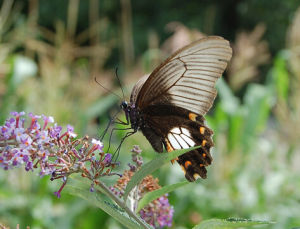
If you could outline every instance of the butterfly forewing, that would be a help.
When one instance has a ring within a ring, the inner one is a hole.
[[[150,104],[168,103],[182,107],[199,114],[204,115],[211,107],[216,95],[214,87],[216,80],[221,76],[227,65],[227,62],[230,60],[232,53],[229,42],[220,37],[207,37],[191,44],[178,51],[161,64],[158,68],[155,69],[141,88],[135,102],[141,109]]]
[[[133,104],[137,103],[136,102],[137,97],[140,91],[140,90],[147,79],[148,79],[149,75],[144,75],[135,85],[133,89],[131,94],[130,101]]]

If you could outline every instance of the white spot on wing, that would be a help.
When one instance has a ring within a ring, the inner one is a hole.
[[[182,147],[183,148],[185,149],[190,147],[188,145],[186,142],[180,135],[176,135],[174,134],[175,137],[179,143]]]
[[[192,140],[191,135],[188,129],[180,127],[176,127],[172,129],[171,128],[169,135],[168,133],[168,138],[171,144],[174,149],[188,148],[194,146],[195,146],[195,142]]]
[[[180,128],[176,127],[170,130],[172,131],[169,132],[176,134],[181,134],[181,132]]]
[[[195,143],[192,139],[187,136],[183,134],[181,134],[180,137],[184,139],[183,140],[190,146],[187,148],[194,146],[195,144]]]
[[[180,128],[182,129],[182,133],[189,137],[191,136],[189,131],[185,128]]]
[[[170,142],[170,143],[174,149],[181,149],[181,148],[177,141],[173,135],[174,134],[169,133],[168,135],[168,139]]]

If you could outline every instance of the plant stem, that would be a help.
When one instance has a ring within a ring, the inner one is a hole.
[[[0,147],[6,147],[8,145],[15,145],[18,143],[16,141],[12,140],[8,140],[0,139]]]
[[[138,223],[144,228],[147,229],[153,229],[153,227],[149,225],[143,220],[139,217],[132,211],[128,207],[124,201],[123,201],[112,193],[107,187],[105,184],[98,180],[99,183],[98,184],[103,190],[107,196],[108,196],[118,204],[124,211]]]

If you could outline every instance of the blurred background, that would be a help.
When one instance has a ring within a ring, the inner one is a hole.
[[[99,136],[109,119],[119,106],[120,99],[95,83],[94,78],[110,90],[122,95],[115,73],[117,67],[127,99],[134,84],[143,74],[151,72],[163,59],[179,48],[205,35],[218,35],[230,40],[233,51],[233,58],[223,77],[218,83],[218,96],[212,109],[206,116],[208,124],[214,131],[213,163],[208,170],[208,178],[197,184],[191,184],[170,194],[170,202],[175,208],[173,228],[189,228],[205,219],[216,218],[238,217],[274,221],[278,223],[263,228],[292,228],[300,225],[300,7],[300,1],[294,0],[281,1],[241,0],[190,0],[185,2],[176,0],[146,1],[132,0],[26,0],[1,0],[0,6],[0,126],[12,110],[23,111],[54,116],[58,125],[72,124],[79,135]],[[15,229],[18,223],[23,228],[28,225],[33,229],[42,228],[123,228],[112,218],[86,202],[63,192],[62,198],[58,200],[53,194],[59,187],[59,182],[50,182],[48,177],[40,179],[38,174],[26,173],[22,170],[0,171],[0,223]],[[125,141],[120,154],[121,170],[125,169],[130,157],[130,150],[135,143],[141,146],[145,162],[155,157],[152,149],[140,132]],[[165,166],[156,173],[161,185],[171,184],[184,180],[184,176],[179,166],[170,164]],[[125,132],[118,132],[113,138],[112,143],[115,148]]]

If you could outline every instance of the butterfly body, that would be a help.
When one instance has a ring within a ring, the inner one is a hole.
[[[207,37],[191,44],[179,50],[167,59],[149,75],[142,77],[136,84],[133,89],[129,104],[123,102],[121,106],[125,112],[126,117],[130,122],[133,132],[141,130],[156,152],[163,152],[164,147],[169,152],[174,150],[193,147],[194,146],[201,146],[201,148],[187,152],[176,159],[184,171],[186,179],[190,181],[195,181],[198,177],[205,178],[207,171],[205,167],[211,164],[212,158],[210,153],[210,149],[213,145],[212,137],[213,131],[206,126],[204,117],[205,113],[209,110],[216,96],[215,82],[223,73],[232,54],[229,42],[220,37]]]
[[[121,107],[125,113],[126,119],[130,121],[131,128],[132,128],[134,132],[137,132],[143,125],[144,127],[144,122],[142,118],[142,116],[140,116],[138,109],[135,108],[135,104],[128,104],[127,101],[123,101],[121,105]]]

